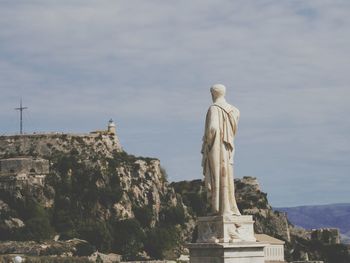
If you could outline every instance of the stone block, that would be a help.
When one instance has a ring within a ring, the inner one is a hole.
[[[251,215],[243,215],[239,216],[233,215],[222,215],[216,216],[198,217],[198,236],[197,243],[231,243],[244,241],[251,242],[255,242],[254,229],[253,225],[254,223],[253,219]]]
[[[190,253],[190,263],[264,263],[264,248],[267,244],[255,242],[238,242],[236,243],[192,243],[188,245]]]

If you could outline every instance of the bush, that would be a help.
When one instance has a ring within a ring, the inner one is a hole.
[[[69,232],[73,229],[75,228],[74,222],[73,222],[70,211],[66,209],[62,208],[60,209],[56,207],[55,206],[53,217],[53,223],[55,227],[55,228],[58,232],[63,233]],[[68,239],[72,238],[68,235],[67,239]]]
[[[186,221],[184,208],[180,205],[178,205],[176,206],[166,207],[161,210],[160,215],[160,220],[163,225],[168,225],[170,226],[178,224],[183,225],[184,225],[185,221]]]
[[[323,253],[323,257],[326,263],[349,263],[350,261],[350,253],[346,245],[342,244],[337,244],[335,245],[328,245],[324,246],[324,249],[322,249]]]
[[[79,243],[76,247],[77,250],[76,251],[75,256],[80,256],[78,257],[86,256],[90,256],[93,252],[94,254],[95,250],[92,245],[86,242],[81,242],[83,243]]]
[[[15,234],[16,235],[15,239],[40,241],[41,240],[50,239],[54,232],[53,228],[51,227],[50,218],[48,211],[37,202],[33,200],[29,199],[19,205],[24,207],[20,210],[22,219],[24,219],[25,227],[17,230]]]
[[[134,260],[138,259],[138,253],[143,250],[143,243],[145,239],[145,234],[142,229],[138,221],[134,219],[127,219],[120,221],[114,222],[113,227],[113,235],[115,239],[113,247],[116,252],[122,255],[124,260]]]
[[[179,235],[175,227],[173,226],[171,227],[159,227],[151,229],[147,232],[147,236],[144,245],[146,252],[153,258],[157,259],[161,259],[165,258],[165,255],[168,251],[173,249],[177,244],[179,240]]]
[[[43,240],[50,239],[53,233],[53,230],[47,217],[35,217],[30,219],[25,222],[26,226],[23,228],[21,236],[26,240],[32,240],[39,241]]]
[[[206,215],[208,203],[206,198],[206,194],[205,192],[199,193],[189,192],[184,195],[184,200],[183,200],[185,204],[186,205],[192,209],[193,213],[197,216],[202,216]]]
[[[183,181],[174,183],[174,182],[170,184],[175,190],[177,194],[180,194],[183,199],[184,204],[188,207],[190,212],[196,216],[203,216],[207,214],[208,204],[206,191],[204,186],[204,182],[201,180],[195,180],[191,181]]]
[[[113,238],[111,234],[111,230],[109,226],[106,222],[96,221],[92,219],[90,220],[84,221],[80,223],[77,230],[79,238],[86,240],[93,245],[99,250],[103,252],[107,252],[111,250]]]
[[[109,207],[118,202],[122,198],[123,192],[123,191],[119,185],[111,184],[110,184],[105,187],[98,190],[98,196],[99,200],[105,207]]]
[[[148,207],[134,207],[133,210],[135,217],[141,225],[143,227],[149,227],[153,219],[153,212],[152,208]]]
[[[4,223],[0,223],[0,240],[9,240],[13,239],[14,233],[13,235],[13,231],[10,230]]]

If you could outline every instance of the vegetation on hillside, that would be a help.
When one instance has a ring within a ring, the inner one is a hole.
[[[168,185],[165,170],[160,168],[155,172],[152,164],[155,159],[136,157],[123,151],[111,151],[103,145],[100,138],[96,137],[93,145],[87,145],[85,141],[74,138],[62,137],[59,149],[56,144],[47,143],[45,153],[41,151],[43,146],[37,147],[34,142],[27,148],[25,143],[7,147],[0,154],[0,158],[28,155],[49,159],[51,166],[51,173],[47,177],[43,188],[31,184],[15,189],[0,190],[0,240],[30,240],[41,241],[51,239],[58,234],[62,240],[77,238],[89,241],[74,253],[78,256],[86,256],[96,250],[121,254],[124,260],[175,258],[184,242],[191,240],[193,219],[207,214],[208,209],[206,195],[202,180],[184,181]],[[240,211],[244,214],[252,214],[255,222],[255,232],[264,233],[286,241],[285,252],[287,261],[304,259],[307,252],[310,260],[323,260],[327,263],[343,263],[350,262],[349,250],[343,245],[329,245],[319,241],[314,241],[292,230],[290,239],[287,231],[295,228],[287,221],[286,215],[272,209],[268,202],[267,194],[260,190],[255,178],[247,177],[236,181],[236,197]],[[24,226],[10,227],[14,218],[24,222]]]
[[[313,240],[304,236],[305,231],[301,229],[302,235],[296,234],[296,231],[292,231],[290,240],[287,234],[288,229],[293,229],[293,225],[286,221],[286,217],[284,213],[272,210],[271,206],[269,205],[266,193],[262,192],[253,184],[247,183],[250,180],[254,180],[254,178],[245,177],[245,178],[235,180],[236,199],[240,210],[243,214],[252,214],[255,221],[255,233],[264,233],[285,241],[285,256],[287,261],[296,261],[305,259],[308,255],[309,260],[322,260],[326,263],[346,263],[350,262],[350,256],[349,247],[343,244],[328,244],[324,242]],[[203,180],[194,180],[192,181],[183,181],[170,184],[172,185],[177,193],[181,195],[185,204],[189,206],[189,210],[194,217],[205,215],[208,208]]]
[[[75,238],[86,240],[93,246],[93,250],[98,250],[102,252],[113,252],[123,255],[124,260],[131,260],[142,259],[149,256],[155,259],[161,259],[166,256],[175,257],[173,253],[174,249],[181,241],[180,235],[186,221],[186,214],[182,203],[173,206],[163,203],[159,212],[159,218],[155,218],[151,202],[149,206],[140,205],[121,184],[117,168],[122,166],[132,173],[139,168],[136,161],[140,159],[148,163],[153,159],[145,158],[140,158],[121,152],[113,152],[113,158],[105,158],[97,154],[81,155],[75,149],[68,154],[58,152],[49,157],[52,164],[51,173],[46,179],[45,193],[47,198],[53,197],[53,205],[46,209],[41,199],[36,197],[31,188],[18,189],[15,195],[10,191],[0,191],[0,198],[12,209],[6,214],[0,213],[0,240],[33,240],[40,241],[50,239],[55,235],[59,234],[61,239],[65,240]],[[120,201],[124,194],[129,195],[132,203],[132,210],[135,216],[131,218],[119,218],[112,207]],[[6,227],[3,220],[11,217],[22,219],[26,227],[10,229]],[[92,162],[86,158],[98,160],[96,162]],[[163,182],[167,181],[163,177]]]

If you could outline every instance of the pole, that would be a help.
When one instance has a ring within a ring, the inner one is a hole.
[[[23,110],[28,109],[28,107],[23,107],[22,104],[22,97],[20,100],[20,106],[19,108],[15,108],[15,110],[19,110],[20,112],[20,133],[22,136],[23,132]]]

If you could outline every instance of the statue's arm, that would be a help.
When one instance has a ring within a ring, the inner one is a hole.
[[[240,117],[240,112],[238,108],[234,107],[233,108],[233,113],[235,118],[236,124],[238,124]]]
[[[206,121],[205,134],[203,139],[203,143],[207,149],[208,150],[210,150],[215,140],[216,136],[219,136],[220,132],[219,119],[219,110],[216,106],[211,106],[208,111],[207,114]]]

